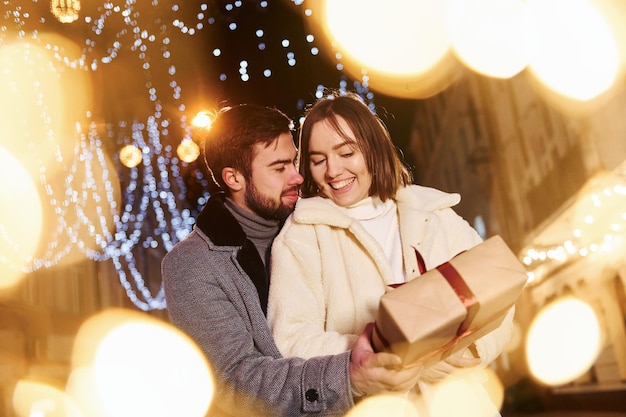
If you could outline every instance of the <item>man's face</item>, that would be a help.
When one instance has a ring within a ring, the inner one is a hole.
[[[245,202],[248,209],[266,219],[283,220],[293,211],[298,198],[298,188],[304,180],[295,167],[296,151],[291,134],[285,133],[279,136],[277,140],[267,147],[258,143],[251,167],[251,178],[246,181]]]

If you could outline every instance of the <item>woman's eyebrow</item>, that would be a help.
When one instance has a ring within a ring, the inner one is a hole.
[[[351,147],[351,144],[347,142],[344,142],[333,146],[332,149],[333,150],[337,150],[345,146]],[[318,154],[322,154],[322,152],[320,151],[313,150],[309,150],[309,155]]]

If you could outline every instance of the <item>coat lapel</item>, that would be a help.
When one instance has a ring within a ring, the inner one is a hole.
[[[247,238],[240,225],[224,205],[224,193],[212,194],[206,205],[197,218],[197,226],[216,246],[239,246],[236,256],[237,261],[256,287],[257,292],[262,309],[265,315],[267,312],[268,286],[268,281],[267,274],[262,261],[253,243]]]

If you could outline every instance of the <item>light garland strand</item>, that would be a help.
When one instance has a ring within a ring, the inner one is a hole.
[[[166,305],[162,283],[154,295],[146,281],[154,282],[154,277],[146,277],[138,263],[152,250],[167,252],[190,233],[195,221],[195,216],[210,196],[205,191],[196,201],[188,202],[186,181],[181,174],[181,168],[189,165],[178,159],[171,145],[163,145],[171,135],[169,129],[172,121],[164,115],[160,92],[154,82],[152,59],[164,65],[166,73],[157,75],[169,88],[168,108],[174,109],[183,136],[178,141],[191,140],[192,134],[182,97],[182,88],[177,80],[178,70],[171,60],[175,46],[172,28],[180,35],[194,36],[208,25],[217,24],[207,4],[199,4],[195,22],[185,22],[175,15],[181,11],[181,5],[175,4],[159,18],[149,21],[137,10],[136,0],[125,0],[119,5],[107,0],[98,6],[96,16],[81,16],[72,25],[82,23],[90,29],[78,57],[65,56],[63,46],[39,39],[40,29],[47,23],[45,16],[35,16],[20,0],[2,0],[3,11],[0,27],[0,48],[15,36],[24,42],[24,59],[34,67],[28,44],[43,44],[53,59],[48,70],[55,73],[67,68],[95,73],[103,65],[112,65],[126,49],[135,54],[144,76],[146,94],[154,109],[145,122],[135,121],[105,122],[101,131],[88,110],[85,120],[76,122],[75,134],[78,140],[70,160],[65,160],[60,145],[54,145],[55,134],[43,87],[35,82],[32,92],[37,98],[36,110],[46,131],[46,141],[55,146],[55,181],[50,180],[44,161],[33,161],[39,164],[39,182],[45,193],[45,203],[53,214],[45,248],[39,256],[24,260],[0,254],[0,261],[24,272],[53,267],[76,250],[95,262],[111,261],[128,298],[141,310],[165,309]],[[118,146],[133,145],[141,151],[142,161],[139,166],[128,168],[121,163],[117,151],[109,159],[110,147],[106,142],[113,142]],[[352,85],[374,110],[373,93],[368,90],[368,78],[365,74]],[[0,223],[0,236],[17,255],[20,249]],[[203,190],[207,189],[207,179],[196,169],[192,178]],[[286,65],[293,66],[296,62],[295,53],[288,49]],[[158,15],[159,0],[143,6],[152,8],[150,15]],[[241,0],[226,5],[227,12],[243,6]],[[340,90],[348,90],[347,76],[340,75]],[[342,74],[341,54],[336,54],[336,69]],[[109,45],[102,45],[103,34],[110,30],[106,39],[113,39]],[[313,44],[315,38],[310,33],[305,41]],[[295,6],[303,6],[303,0],[292,0]],[[259,7],[266,8],[269,2],[260,0]],[[117,182],[120,186],[120,200],[116,198]],[[311,54],[316,55],[320,52],[312,44]],[[32,7],[37,8],[38,0],[32,0]],[[10,94],[22,94],[16,88]],[[15,35],[11,34],[10,27],[15,27]],[[326,87],[319,85],[318,94]]]
[[[614,175],[607,175],[606,178],[592,179],[576,201],[567,209],[569,214],[565,220],[570,227],[571,235],[565,237],[563,241],[550,244],[536,245],[525,250],[522,259],[528,270],[530,283],[538,284],[555,269],[562,265],[568,264],[583,258],[598,256],[604,256],[608,258],[623,256],[626,237],[626,172],[618,172]],[[602,184],[608,180],[610,184]]]

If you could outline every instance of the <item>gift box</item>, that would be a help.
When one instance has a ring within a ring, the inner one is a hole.
[[[526,270],[500,236],[494,236],[454,257],[449,261],[389,291],[381,297],[372,336],[372,345],[375,351],[385,351],[395,353],[402,358],[404,367],[421,364],[427,366],[446,357],[455,352],[470,345],[476,340],[499,327],[507,313],[517,300],[527,280]]]

